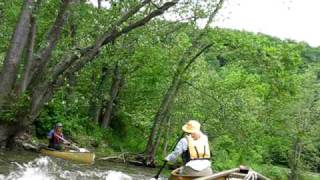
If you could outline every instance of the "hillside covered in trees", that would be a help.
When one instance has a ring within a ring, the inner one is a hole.
[[[169,1],[110,1],[109,8],[95,7],[84,0],[68,0],[24,1],[0,1],[0,139],[1,147],[15,147],[15,140],[24,133],[31,134],[33,140],[42,140],[57,121],[63,123],[65,134],[79,144],[93,148],[104,154],[115,154],[121,152],[130,152],[139,154],[148,165],[160,162],[169,151],[171,146],[181,134],[181,127],[187,120],[194,119],[201,121],[203,131],[209,136],[213,157],[213,168],[219,170],[233,167],[243,164],[257,169],[271,177],[281,179],[298,179],[305,171],[320,172],[320,91],[320,48],[311,47],[306,43],[280,39],[266,35],[228,29],[216,28],[210,26],[219,10],[223,5],[223,1],[203,1],[203,4],[175,0]],[[169,21],[161,16],[165,13],[177,12],[183,18]],[[197,26],[197,22],[205,19],[207,23],[204,27]]]

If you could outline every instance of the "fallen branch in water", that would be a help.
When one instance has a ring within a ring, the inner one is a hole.
[[[123,153],[117,156],[111,156],[99,158],[99,160],[107,160],[118,159],[123,160],[123,163],[126,163],[125,155]]]
[[[98,160],[110,161],[115,162],[119,162],[127,164],[127,163],[139,166],[142,166],[143,164],[144,163],[138,160],[136,160],[136,158],[137,154],[128,152],[124,152],[118,155],[115,155],[103,157],[99,158]]]

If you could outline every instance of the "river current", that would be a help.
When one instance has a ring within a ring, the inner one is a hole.
[[[56,158],[54,158],[33,153],[20,152],[0,152],[0,180],[101,180],[151,180],[156,173],[158,169],[152,169],[126,165],[119,163],[112,163],[104,161],[96,161],[94,165],[88,165],[78,164],[68,161]],[[161,180],[167,179],[162,177]]]

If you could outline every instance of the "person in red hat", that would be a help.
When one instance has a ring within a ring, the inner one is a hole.
[[[200,127],[201,126],[199,122],[195,120],[190,120],[181,128],[187,135],[179,141],[173,152],[168,155],[165,159],[167,161],[175,161],[181,155],[184,162],[184,166],[181,169],[180,173],[184,175],[199,176],[204,176],[211,175],[212,173],[210,158],[210,149],[207,136],[201,132]]]

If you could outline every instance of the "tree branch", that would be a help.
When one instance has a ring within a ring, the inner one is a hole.
[[[210,25],[213,21],[215,17],[219,11],[223,6],[223,4],[225,0],[219,0],[219,1],[216,6],[214,10],[209,16],[208,20],[204,28],[204,29],[208,29],[210,26]]]
[[[222,7],[225,0],[219,0],[219,1],[216,6],[214,11],[210,14],[207,22],[204,29],[203,30],[200,34],[198,34],[192,42],[190,47],[187,49],[179,62],[179,63],[178,67],[182,67],[185,62],[185,58],[186,59],[191,56],[194,51],[195,48],[199,47],[199,45],[201,45],[200,41],[203,36],[207,33],[207,29],[211,27],[209,26],[212,22],[214,18],[217,14],[218,12]]]
[[[84,52],[80,53],[80,57],[75,57],[75,55],[70,59],[74,59],[71,66],[70,64],[65,62],[61,62],[61,64],[68,64],[70,68],[65,68],[63,69],[69,71],[64,73],[74,73],[80,70],[98,54],[101,47],[113,41],[117,38],[123,34],[129,33],[131,31],[148,23],[151,19],[164,13],[165,11],[179,2],[179,0],[173,0],[175,1],[168,2],[166,3],[158,9],[155,10],[145,17],[125,27],[120,31],[118,31],[116,27],[113,27],[106,33],[103,36],[96,40],[95,44],[86,48],[86,49],[81,50]],[[142,6],[137,6],[131,11],[124,15],[125,17],[121,18],[116,24],[119,24],[119,22],[124,22],[124,20],[129,18],[128,14],[134,15],[133,11],[134,12],[138,12],[137,7],[141,7]],[[145,4],[150,1],[144,1],[144,5]],[[63,72],[61,71],[60,75]],[[59,68],[54,68],[57,69]]]
[[[182,74],[186,72],[189,68],[201,54],[202,54],[208,49],[212,46],[214,45],[212,43],[207,45],[199,51],[195,56],[190,59],[188,63],[184,68],[182,72]]]
[[[49,31],[47,35],[46,46],[40,49],[37,54],[33,59],[34,63],[30,75],[31,81],[34,85],[44,71],[46,65],[49,60],[52,53],[57,44],[57,43],[60,38],[62,29],[65,23],[68,16],[67,10],[70,4],[71,0],[63,0],[62,5],[61,3],[60,8],[58,14],[54,23]]]

